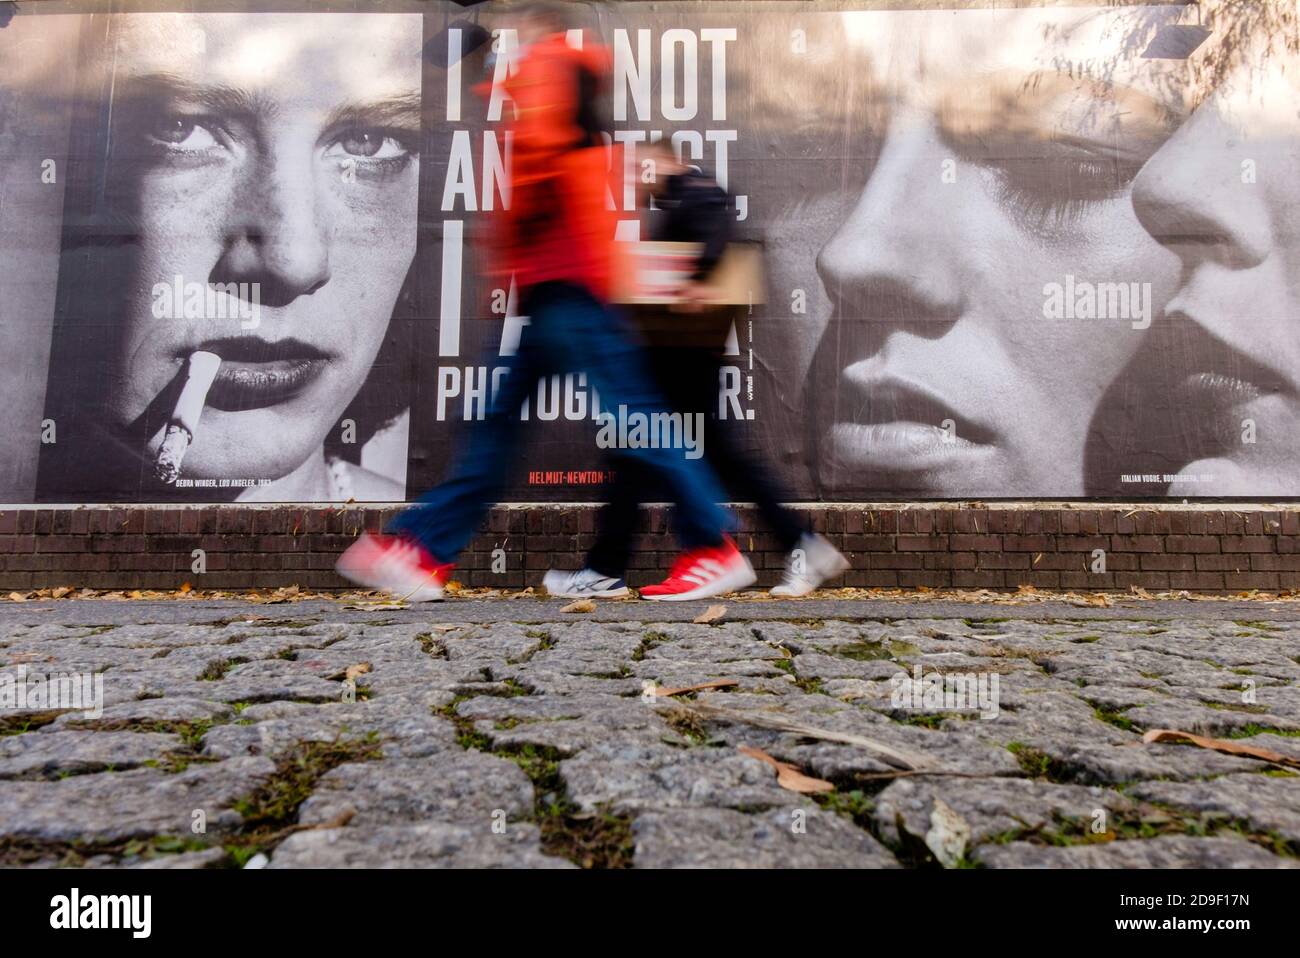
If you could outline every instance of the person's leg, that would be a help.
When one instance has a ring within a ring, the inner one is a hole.
[[[614,458],[611,464],[618,474],[606,502],[597,517],[597,539],[587,554],[584,566],[607,577],[624,578],[630,554],[630,540],[635,530],[639,505],[647,479],[644,467],[634,459],[620,456]]]
[[[607,501],[597,518],[597,540],[587,555],[585,567],[607,576],[622,578],[625,574],[630,554],[630,540],[635,531],[640,503],[661,500],[664,493],[663,484],[643,465],[635,459],[619,455],[612,457],[611,464],[618,474]],[[650,347],[642,354],[651,379],[671,410],[683,409],[673,399],[673,361],[679,350]]]
[[[706,435],[710,440],[710,461],[734,501],[754,503],[760,516],[772,530],[784,552],[788,552],[795,547],[807,530],[797,513],[784,504],[787,498],[783,490],[760,457],[752,454],[734,437],[729,435],[725,423],[715,424],[712,430],[706,429]]]
[[[650,378],[640,346],[620,314],[604,306],[580,287],[556,284],[542,284],[550,288],[543,299],[532,306],[531,316],[545,310],[547,360],[554,365],[585,370],[591,387],[598,392],[603,411],[615,415],[625,406],[627,414],[640,413],[649,421],[652,413],[669,411]],[[625,457],[635,460],[666,483],[677,509],[679,535],[685,548],[721,545],[730,517],[719,504],[724,495],[720,484],[703,459],[687,459],[685,449],[630,448],[621,451]]]
[[[469,541],[488,507],[499,499],[509,474],[509,455],[518,433],[520,407],[540,376],[549,371],[542,342],[542,330],[534,322],[524,326],[516,354],[505,359],[508,369],[483,421],[470,425],[465,446],[447,478],[390,521],[385,529],[387,533],[404,535],[416,541],[440,562],[452,562]]]
[[[700,349],[690,362],[681,365],[690,369],[689,383],[702,387],[702,395],[690,401],[698,404],[705,401],[711,406],[706,422],[706,442],[707,456],[735,501],[753,502],[788,557],[782,582],[771,591],[775,597],[805,596],[824,583],[847,570],[849,562],[825,537],[812,533],[794,510],[784,504],[789,498],[760,455],[750,450],[741,439],[735,424],[715,419],[719,411],[718,394],[722,357],[715,352]]]
[[[732,501],[754,503],[760,515],[773,531],[785,553],[793,549],[807,530],[797,514],[783,504],[788,498],[761,457],[748,449],[737,434],[739,424],[718,419],[720,378],[724,358],[715,351],[704,349],[688,350],[678,365],[683,373],[677,380],[693,393],[681,401],[704,411],[705,453]]]

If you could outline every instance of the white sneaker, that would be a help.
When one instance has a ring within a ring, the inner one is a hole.
[[[849,569],[851,563],[822,535],[805,533],[800,539],[798,544],[788,557],[782,582],[769,591],[773,597],[799,597],[808,595],[826,581]]]
[[[624,579],[605,576],[589,568],[585,568],[574,572],[566,572],[558,570],[549,570],[543,578],[543,585],[550,596],[572,598],[626,598],[630,593]]]

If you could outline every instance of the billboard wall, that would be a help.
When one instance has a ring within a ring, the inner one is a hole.
[[[1294,2],[1064,5],[717,2],[577,4],[571,42],[609,46],[615,71],[602,101],[619,145],[665,138],[733,194],[736,236],[762,246],[767,281],[730,326],[715,415],[771,462],[797,500],[1300,496],[1300,63]],[[438,480],[486,404],[527,319],[516,314],[517,292],[485,272],[485,226],[508,198],[510,101],[498,86],[521,52],[509,6],[385,1],[336,4],[21,2],[0,31],[0,449],[0,502],[406,501]],[[511,500],[599,501],[613,468],[595,442],[599,406],[580,373],[544,377],[529,398]],[[651,233],[655,215],[637,209],[634,161],[610,196],[625,239]],[[197,394],[192,441],[172,475],[157,467],[170,425]],[[214,378],[186,391],[204,352],[221,358]]]

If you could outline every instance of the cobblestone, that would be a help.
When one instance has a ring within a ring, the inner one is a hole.
[[[692,624],[693,609],[667,609],[647,603],[608,603],[589,616],[559,615],[561,603],[520,599],[357,611],[327,604],[30,602],[0,611],[0,679],[34,673],[91,672],[103,677],[105,708],[96,718],[34,704],[0,712],[0,864],[194,868],[236,866],[260,850],[275,868],[344,866],[565,867],[601,862],[644,867],[1043,867],[1295,867],[1300,849],[1300,775],[1255,759],[1176,744],[1142,744],[1142,732],[1165,727],[1257,745],[1300,760],[1300,616],[1274,608],[1251,614],[1202,602],[1106,610],[966,608],[789,602],[732,604],[722,625]],[[994,711],[897,697],[904,679],[968,675],[997,680]],[[773,767],[739,751],[753,747],[835,786],[829,794],[803,795],[779,787]],[[721,680],[729,687],[664,698],[649,689]],[[925,769],[908,769],[861,740],[925,758]]]

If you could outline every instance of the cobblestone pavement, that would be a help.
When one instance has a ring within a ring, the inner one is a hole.
[[[1300,778],[1274,764],[1183,744],[1141,743],[1143,730],[1169,728],[1266,748],[1300,761],[1300,605],[1136,602],[1109,609],[906,603],[732,602],[718,624],[693,624],[703,606],[613,602],[588,615],[560,613],[564,602],[518,599],[407,609],[359,608],[333,603],[31,601],[0,608],[0,692],[20,674],[102,673],[104,708],[99,719],[40,707],[0,711],[0,864],[165,867],[230,866],[269,857],[269,866],[579,866],[1066,867],[1295,867],[1300,849]],[[975,674],[997,693],[995,718],[898,701],[897,672]],[[803,795],[779,786],[773,765],[739,750],[746,745],[835,786],[832,792]],[[673,696],[646,696],[644,683],[678,687],[731,679],[735,686]]]

